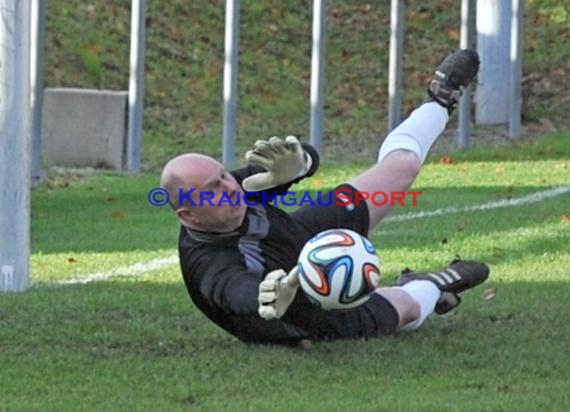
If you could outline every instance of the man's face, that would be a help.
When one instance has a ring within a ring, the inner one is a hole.
[[[182,208],[190,211],[190,221],[193,228],[202,231],[218,232],[222,233],[232,231],[241,225],[246,214],[247,206],[241,198],[241,188],[233,176],[218,162],[213,159],[208,159],[200,162],[199,166],[188,181],[190,185],[186,190],[195,189],[190,196],[196,206],[189,206],[187,201]]]

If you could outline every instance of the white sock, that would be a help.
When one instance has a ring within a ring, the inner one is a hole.
[[[432,145],[444,130],[449,119],[449,114],[447,109],[435,102],[428,102],[423,104],[413,111],[410,116],[392,131],[388,134],[379,151],[378,162],[395,150],[405,150],[415,152],[423,164]]]
[[[415,280],[403,285],[400,288],[406,292],[413,299],[420,305],[420,316],[414,321],[404,325],[399,329],[402,331],[409,331],[417,329],[426,319],[433,312],[437,302],[441,296],[441,292],[435,284],[426,280]]]

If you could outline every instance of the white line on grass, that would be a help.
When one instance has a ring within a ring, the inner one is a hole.
[[[383,222],[401,222],[416,219],[432,217],[450,214],[478,211],[517,206],[540,202],[546,199],[556,197],[570,192],[570,185],[566,185],[542,191],[532,193],[528,195],[516,198],[494,201],[472,206],[459,207],[453,206],[434,210],[411,213],[386,218]],[[59,284],[85,284],[97,281],[102,281],[119,276],[138,276],[151,271],[171,266],[179,262],[178,256],[171,256],[163,258],[159,258],[143,263],[138,263],[128,266],[118,267],[109,271],[103,272],[98,272],[82,276],[67,280],[56,282]]]
[[[56,283],[61,284],[85,284],[97,281],[102,281],[107,280],[112,277],[121,276],[138,276],[144,273],[171,266],[179,262],[178,256],[175,255],[164,258],[159,258],[143,263],[138,263],[128,266],[121,266],[105,272],[98,272],[77,277],[69,280],[59,281]]]
[[[423,211],[415,213],[409,213],[391,217],[387,217],[383,222],[399,222],[422,218],[432,217],[457,213],[461,213],[511,207],[528,204],[540,202],[546,199],[556,197],[570,192],[570,185],[566,185],[547,190],[532,193],[528,195],[520,197],[489,202],[482,204],[470,206],[460,207],[453,206],[429,211]]]

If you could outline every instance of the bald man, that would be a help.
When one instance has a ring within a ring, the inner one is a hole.
[[[445,313],[460,304],[459,294],[484,282],[490,269],[479,261],[455,261],[442,270],[420,273],[407,271],[399,277],[396,286],[378,288],[369,301],[359,307],[342,312],[326,311],[310,303],[303,293],[298,293],[297,259],[304,244],[317,233],[330,228],[347,228],[366,236],[392,209],[390,202],[380,206],[371,199],[358,202],[356,191],[390,193],[407,191],[417,176],[432,144],[443,131],[464,87],[472,81],[479,69],[479,58],[473,50],[461,50],[447,57],[438,67],[428,87],[428,99],[385,139],[379,151],[378,162],[362,174],[333,190],[332,195],[337,197],[341,189],[344,199],[326,206],[307,206],[288,213],[270,204],[269,199],[287,192],[292,185],[314,174],[319,164],[319,156],[312,146],[300,143],[294,136],[259,141],[246,155],[248,166],[231,172],[213,158],[195,153],[180,155],[167,163],[161,177],[161,186],[169,192],[171,205],[181,223],[179,254],[184,280],[192,301],[214,323],[244,342],[294,344],[304,339],[321,340],[365,338],[391,334],[398,330],[415,330],[434,312]]]

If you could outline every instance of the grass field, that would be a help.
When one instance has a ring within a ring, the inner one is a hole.
[[[422,269],[439,267],[457,255],[486,260],[493,269],[487,285],[466,295],[457,312],[430,319],[419,332],[380,339],[318,343],[307,349],[246,346],[211,324],[191,305],[174,259],[168,264],[163,260],[176,255],[177,225],[169,210],[152,207],[147,201],[147,192],[158,185],[156,174],[127,177],[111,173],[53,176],[33,191],[33,223],[32,288],[23,293],[0,295],[0,411],[53,411],[262,410],[295,411],[318,410],[343,411],[567,411],[570,407],[568,299],[570,292],[570,158],[569,133],[506,147],[449,154],[445,159],[432,158],[414,187],[423,192],[416,207],[401,208],[371,236],[383,262],[383,280],[386,285],[406,266]],[[363,169],[362,165],[339,168],[328,162],[316,176],[298,186],[297,190],[322,190]],[[107,280],[87,283],[64,284],[95,273]],[[453,207],[440,216],[423,217],[418,213]],[[164,262],[162,267],[149,271],[148,263]],[[558,188],[559,192],[541,199],[546,191]]]

